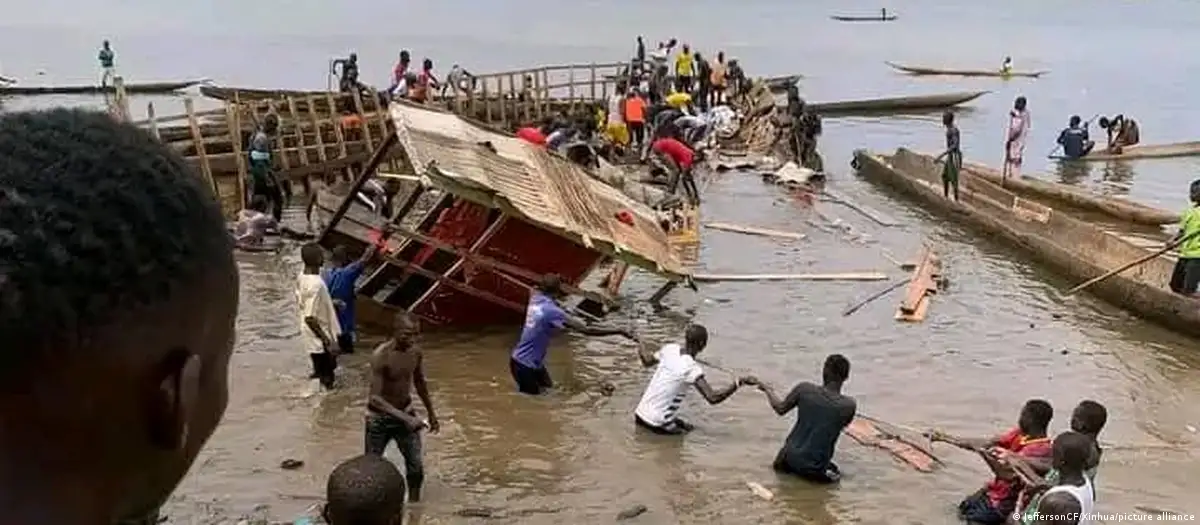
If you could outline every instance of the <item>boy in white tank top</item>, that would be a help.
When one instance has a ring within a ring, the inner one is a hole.
[[[1094,509],[1094,494],[1092,485],[1085,472],[1089,458],[1092,452],[1092,440],[1081,433],[1070,431],[1059,435],[1053,442],[1053,466],[1059,473],[1059,484],[1048,489],[1038,502],[1036,523],[1058,523],[1084,525],[1092,525]]]

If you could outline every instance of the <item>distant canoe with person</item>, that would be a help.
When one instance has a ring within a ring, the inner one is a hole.
[[[113,93],[115,89],[113,85],[104,86],[98,85],[48,85],[38,86],[9,85],[0,87],[0,96],[71,95],[87,95],[109,93]],[[141,83],[124,83],[124,91],[129,94],[165,94],[183,90],[210,81],[207,79],[167,82]]]
[[[1120,153],[1112,152],[1106,149],[1097,149],[1082,157],[1075,159],[1068,159],[1061,155],[1051,155],[1051,159],[1060,160],[1083,161],[1105,161],[1143,159],[1200,156],[1200,141],[1155,145],[1132,145],[1121,148]]]
[[[991,70],[954,69],[942,68],[932,68],[909,66],[887,61],[887,65],[897,70],[907,74],[921,76],[945,76],[1013,78],[1013,77],[1036,78],[1049,73],[1047,70],[1025,72],[1017,71],[1005,72],[999,69]]]
[[[890,15],[861,15],[857,16],[837,15],[831,15],[830,17],[832,20],[844,22],[888,22],[897,20],[897,16],[889,14]]]

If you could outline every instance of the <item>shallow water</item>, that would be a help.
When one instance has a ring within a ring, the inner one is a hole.
[[[374,2],[343,11],[312,1],[144,5],[47,0],[17,3],[0,24],[2,49],[33,49],[3,56],[4,73],[34,84],[37,68],[56,81],[90,81],[97,41],[110,36],[126,77],[141,80],[205,77],[240,86],[322,88],[327,58],[357,49],[367,80],[382,83],[399,48],[481,72],[544,63],[610,61],[632,52],[632,35],[681,36],[707,54],[720,45],[755,74],[803,73],[802,91],[812,101],[980,89],[992,90],[959,117],[968,160],[999,162],[1005,112],[1018,93],[1029,97],[1034,123],[1028,170],[1166,207],[1179,207],[1197,162],[1189,159],[1100,164],[1060,175],[1042,158],[1068,116],[1120,111],[1139,119],[1147,144],[1191,140],[1200,136],[1200,121],[1190,90],[1200,73],[1190,61],[1200,42],[1185,36],[1200,18],[1200,7],[1182,1],[1089,3],[1086,10],[1020,0],[995,6],[903,1],[887,6],[901,17],[891,24],[837,24],[827,15],[875,11],[880,6],[857,2],[663,2],[650,7],[627,0],[567,4],[525,0],[497,4]],[[910,326],[893,321],[894,296],[843,318],[841,310],[887,283],[726,283],[673,292],[667,302],[675,314],[655,315],[641,307],[620,314],[648,334],[675,339],[688,319],[708,325],[713,337],[704,357],[726,368],[754,373],[782,388],[818,378],[820,363],[829,352],[845,353],[854,364],[847,392],[858,399],[860,411],[899,424],[984,436],[1011,424],[1024,399],[1044,396],[1059,410],[1052,428],[1064,429],[1072,406],[1083,397],[1100,400],[1111,412],[1102,440],[1118,446],[1105,454],[1098,487],[1101,512],[1132,512],[1137,504],[1197,514],[1187,495],[1197,491],[1194,427],[1200,426],[1200,363],[1195,342],[1150,325],[1085,295],[1066,299],[1061,292],[1072,283],[1046,272],[1015,251],[851,176],[847,163],[855,147],[937,150],[943,138],[936,116],[828,120],[821,146],[836,190],[901,222],[888,229],[831,202],[817,206],[869,238],[865,243],[806,225],[810,212],[753,177],[722,174],[706,189],[705,219],[806,232],[805,241],[785,242],[711,230],[705,232],[700,268],[716,273],[883,271],[900,278],[880,251],[907,259],[928,239],[942,257],[951,287],[935,298],[928,321]],[[606,520],[638,502],[650,508],[636,523],[954,523],[953,504],[985,479],[985,467],[971,454],[938,447],[946,469],[921,475],[845,438],[837,458],[847,477],[839,487],[819,488],[775,477],[769,465],[792,420],[774,416],[760,394],[748,389],[712,408],[693,394],[684,409],[700,429],[682,441],[653,439],[634,433],[630,415],[650,372],[641,370],[632,348],[619,341],[562,337],[552,351],[549,367],[562,389],[544,400],[512,394],[505,361],[516,331],[429,336],[423,342],[445,430],[427,440],[428,490],[413,523],[470,523],[455,510],[485,506],[506,514],[486,523],[583,523]],[[296,346],[291,287],[298,261],[288,253],[241,255],[243,298],[230,409],[215,437],[166,509],[172,523],[216,523],[254,514],[289,519],[316,504],[331,466],[361,450],[366,378],[362,354],[348,358],[339,392],[305,399],[307,359]],[[990,68],[1012,54],[1018,69],[1051,69],[1039,80],[912,78],[894,74],[883,63]],[[659,280],[635,273],[625,290],[634,297],[648,297]],[[778,496],[770,503],[752,496],[744,482],[761,482]],[[87,100],[69,99],[3,101],[7,109]],[[307,462],[299,471],[277,468],[286,457]],[[617,386],[611,399],[596,393],[603,381]],[[714,369],[709,379],[722,385],[729,377]],[[1125,45],[1110,44],[1113,34],[1126,35]]]

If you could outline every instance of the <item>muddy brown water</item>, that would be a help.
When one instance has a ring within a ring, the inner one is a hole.
[[[896,424],[987,436],[1012,424],[1023,400],[1043,396],[1056,406],[1055,431],[1066,428],[1072,406],[1084,397],[1102,401],[1111,412],[1102,440],[1115,446],[1104,457],[1097,491],[1105,513],[1132,512],[1138,504],[1188,513],[1185,496],[1200,487],[1192,444],[1200,417],[1196,343],[1150,325],[1085,295],[1066,300],[1061,292],[1072,283],[1044,272],[1024,255],[842,172],[830,182],[839,192],[898,221],[899,227],[884,228],[844,206],[821,201],[816,208],[843,227],[825,232],[806,223],[821,220],[782,191],[748,174],[718,174],[707,187],[704,219],[806,232],[803,241],[785,241],[705,230],[698,268],[715,273],[880,271],[902,278],[882,252],[907,260],[928,239],[942,257],[951,286],[935,298],[927,322],[904,325],[893,320],[896,293],[844,318],[845,307],[886,286],[886,282],[705,284],[699,293],[677,289],[666,302],[671,310],[659,315],[636,303],[614,317],[652,338],[675,340],[689,319],[709,326],[712,341],[702,357],[724,368],[753,373],[783,389],[798,381],[818,379],[821,361],[831,352],[847,354],[853,365],[847,392],[857,398],[860,411]],[[536,399],[514,394],[507,368],[508,353],[518,334],[515,328],[481,332],[428,334],[422,340],[443,432],[426,438],[427,500],[411,509],[410,523],[587,523],[612,521],[619,511],[641,503],[650,509],[634,523],[953,523],[956,499],[986,481],[986,467],[972,455],[944,447],[935,449],[947,465],[937,473],[921,475],[885,454],[842,437],[836,458],[846,475],[839,487],[817,487],[775,475],[769,465],[795,416],[777,417],[757,390],[743,389],[722,405],[710,406],[692,393],[683,410],[700,428],[684,439],[664,439],[635,432],[630,415],[651,372],[640,367],[632,346],[620,340],[560,337],[553,345],[548,365],[560,388],[550,396]],[[319,505],[327,473],[340,461],[361,452],[367,376],[362,353],[346,358],[339,390],[307,399],[307,357],[298,349],[291,284],[299,265],[295,253],[240,255],[243,289],[230,404],[226,419],[165,511],[172,523],[215,523],[250,517],[292,519]],[[634,273],[625,288],[630,297],[646,298],[660,281]],[[747,480],[763,484],[777,495],[774,501],[762,501],[747,489]],[[278,463],[291,457],[306,462],[299,470],[281,470]],[[724,371],[708,370],[709,379],[721,386],[731,379]],[[467,509],[491,511],[489,519],[461,516]],[[617,387],[612,398],[598,393],[605,381]]]

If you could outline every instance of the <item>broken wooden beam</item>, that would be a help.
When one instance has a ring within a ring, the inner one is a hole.
[[[914,269],[904,296],[895,316],[897,320],[909,322],[922,322],[926,317],[930,302],[930,295],[937,293],[937,283],[934,276],[938,274],[939,259],[928,246],[924,246],[920,254],[916,268]]]
[[[797,240],[801,240],[806,237],[804,234],[750,226],[744,226],[726,223],[716,222],[703,223],[705,227],[723,231],[753,235],[764,236]]]
[[[875,272],[862,272],[858,273],[794,274],[693,274],[694,281],[700,282],[762,281],[876,281],[888,279],[886,274]]]
[[[899,224],[892,219],[873,209],[855,203],[843,195],[825,187],[823,193],[833,201],[849,208],[883,226],[896,226]]]

